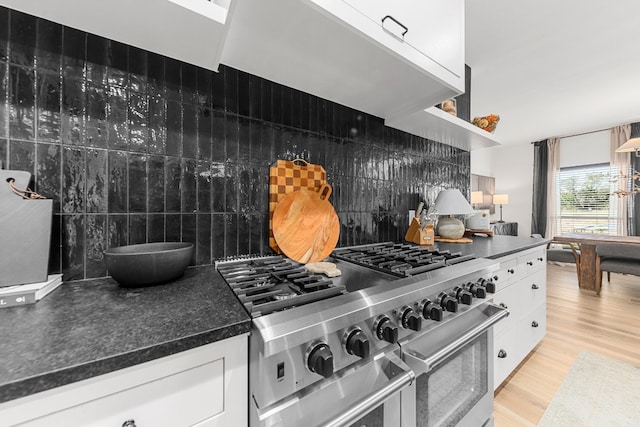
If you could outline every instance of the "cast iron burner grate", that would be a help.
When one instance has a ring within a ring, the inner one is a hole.
[[[246,259],[235,261],[225,261],[217,264],[216,268],[243,304],[252,317],[263,315],[335,296],[346,292],[345,286],[336,284],[324,276],[312,273],[302,265],[282,256],[271,256],[262,258]]]
[[[452,252],[448,250],[438,250],[411,244],[386,242],[382,243],[337,249],[331,254],[334,258],[339,259],[402,277],[411,276],[469,260],[474,259],[475,255],[464,255],[460,252]]]

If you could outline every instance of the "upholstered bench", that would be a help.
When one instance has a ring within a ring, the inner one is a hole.
[[[640,276],[640,245],[623,243],[600,243],[596,245],[596,277],[597,289],[600,289],[602,281],[602,272],[607,271],[607,280],[610,281],[610,272]]]

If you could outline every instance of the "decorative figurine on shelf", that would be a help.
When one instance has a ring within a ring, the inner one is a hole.
[[[456,100],[454,99],[446,99],[448,100],[444,101],[440,104],[440,108],[444,111],[454,116],[457,116]]]
[[[480,117],[476,117],[471,121],[474,125],[488,132],[493,133],[495,130],[496,126],[500,119],[500,116],[496,114],[489,114],[491,115]]]

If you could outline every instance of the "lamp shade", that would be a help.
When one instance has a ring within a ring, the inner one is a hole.
[[[640,151],[640,137],[636,138],[632,138],[630,139],[614,151],[619,152],[629,152]]]
[[[493,197],[493,204],[496,205],[507,205],[509,202],[509,198],[508,194],[494,194]]]
[[[472,191],[471,194],[471,204],[478,204],[483,203],[483,191]]]
[[[441,190],[435,201],[435,209],[438,215],[469,215],[474,213],[473,208],[459,190],[455,189]]]

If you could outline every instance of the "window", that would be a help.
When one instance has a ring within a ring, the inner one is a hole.
[[[614,202],[616,196],[611,195],[617,186],[616,181],[619,175],[618,170],[608,164],[600,164],[561,168],[556,179],[556,192],[558,199],[556,203],[556,213],[557,229],[559,233],[585,233],[618,234],[617,226],[618,220],[617,203]]]

